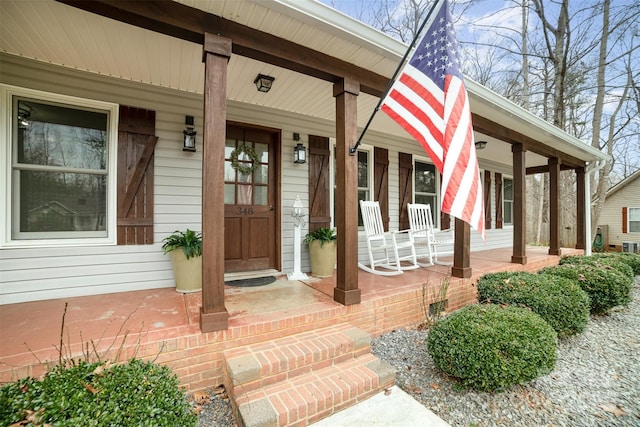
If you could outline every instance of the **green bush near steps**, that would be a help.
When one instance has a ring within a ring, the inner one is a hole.
[[[611,255],[598,254],[590,256],[570,256],[561,258],[559,264],[562,265],[570,264],[577,265],[583,265],[587,264],[601,269],[610,270],[614,270],[626,276],[631,280],[633,280],[634,276],[633,268],[618,255],[612,253]]]
[[[522,383],[551,372],[555,366],[557,343],[557,334],[549,324],[538,315],[527,309],[514,306],[501,306],[494,304],[476,304],[467,306],[453,313],[430,328],[427,340],[428,351],[432,358],[436,367],[447,374],[460,379],[463,385],[479,391],[489,391]]]
[[[603,314],[617,306],[628,305],[631,300],[631,294],[633,283],[633,278],[609,265],[590,261],[581,261],[576,263],[564,263],[560,265],[545,268],[539,271],[540,274],[550,274],[564,277],[574,281],[589,295],[591,302],[591,314]]]
[[[3,386],[0,390],[0,425],[7,426],[16,423],[21,425],[82,426],[116,426],[120,427],[137,426],[196,426],[197,418],[183,391],[179,387],[177,377],[166,367],[134,359],[125,364],[108,366],[103,363],[87,363],[82,361],[71,367],[56,366],[41,380],[27,378]],[[33,418],[30,423],[26,423],[28,416]]]
[[[640,255],[631,253],[611,252],[607,252],[603,253],[599,253],[588,256],[569,256],[561,258],[560,264],[580,264],[587,263],[595,265],[607,265],[616,269],[632,277],[640,274]]]
[[[578,284],[571,280],[563,277],[544,274],[535,274],[523,272],[502,272],[486,274],[478,280],[477,287],[480,301],[498,304],[521,305],[529,308],[550,324],[560,337],[570,336],[584,331],[589,320],[590,306],[590,299],[586,292],[582,290]]]

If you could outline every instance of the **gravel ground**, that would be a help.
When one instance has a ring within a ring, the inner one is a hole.
[[[640,278],[637,277],[633,292],[633,301],[628,307],[615,309],[609,316],[592,317],[584,333],[559,341],[558,356],[554,372],[521,386],[515,386],[503,392],[485,393],[462,390],[456,382],[435,369],[426,349],[426,331],[399,330],[375,339],[372,344],[372,352],[397,368],[396,384],[452,426],[581,426],[640,426]]]
[[[486,393],[462,390],[457,382],[436,370],[426,350],[426,331],[398,330],[372,340],[372,353],[397,368],[396,384],[452,426],[478,427],[493,426],[518,426],[522,427],[555,426],[603,427],[608,426],[640,426],[640,277],[637,277],[633,292],[633,302],[627,307],[614,310],[607,316],[592,317],[584,333],[559,341],[557,365],[552,373],[521,386],[515,386],[505,391]],[[228,400],[212,392],[211,402],[203,405],[199,418],[199,426],[235,427]]]

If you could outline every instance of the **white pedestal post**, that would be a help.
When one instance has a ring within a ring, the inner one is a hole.
[[[302,212],[303,204],[297,195],[293,207],[292,217],[294,218],[294,270],[292,273],[288,273],[288,280],[306,280],[309,278],[305,273],[301,272],[301,253],[300,249],[301,241],[301,229],[305,222],[304,219],[304,215]]]

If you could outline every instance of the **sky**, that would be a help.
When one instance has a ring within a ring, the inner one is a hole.
[[[506,60],[499,59],[508,51],[519,52],[521,41],[520,29],[522,24],[521,8],[517,5],[524,0],[450,0],[458,40],[466,49],[461,55],[466,76],[473,75],[475,80],[499,92],[492,84],[497,84],[493,71],[510,70],[511,75],[518,72],[521,62],[518,57],[511,56]],[[620,29],[621,38],[610,37],[609,45],[610,57],[615,57],[631,44],[640,45],[640,6],[636,0],[611,0],[611,23],[624,18],[626,13],[634,6],[637,16]],[[601,21],[600,14],[597,18],[589,20],[592,6],[601,4],[601,0],[569,0],[573,43],[583,40],[599,40]],[[630,139],[618,147],[627,147],[626,151],[617,153],[617,167],[624,163],[626,167],[618,172],[620,178],[634,172],[640,165],[640,114],[633,108],[624,113],[631,116],[633,129],[629,131]],[[573,58],[583,68],[584,76],[594,82],[592,93],[585,94],[582,124],[582,135],[575,135],[590,144],[590,112],[593,108],[595,92],[595,81],[598,47],[595,43],[587,55]],[[385,1],[400,3],[405,0],[318,0],[329,6],[366,23],[371,23],[370,14],[375,5]],[[605,114],[614,111],[626,80],[624,64],[620,62],[608,68],[606,85],[611,86],[605,107]],[[527,28],[530,35],[529,50],[534,44],[544,50],[545,43],[539,21],[531,17]],[[557,23],[558,1],[544,0],[543,4],[552,24]],[[632,57],[636,83],[640,80],[640,47]],[[429,0],[422,0],[426,8],[433,3]],[[487,75],[488,82],[481,80],[483,70]],[[403,11],[399,9],[393,16],[399,16]],[[492,68],[484,70],[483,65],[489,64]],[[540,71],[534,66],[530,74]],[[602,136],[608,136],[606,128]]]

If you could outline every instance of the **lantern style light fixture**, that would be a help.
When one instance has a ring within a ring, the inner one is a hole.
[[[196,136],[197,132],[194,129],[194,117],[186,115],[185,118],[185,123],[186,127],[183,133],[184,137],[183,138],[183,151],[187,151],[194,152],[196,151]]]
[[[294,163],[301,164],[306,163],[306,149],[302,143],[298,142],[296,146],[294,148]],[[294,133],[293,134],[293,140],[296,141],[300,141],[300,134],[296,132]]]
[[[260,74],[259,73],[254,81],[255,86],[256,85],[258,91],[263,92],[269,92],[275,79],[274,77],[266,75]]]
[[[474,143],[477,150],[480,150],[485,148],[487,144],[487,141],[478,141]]]

